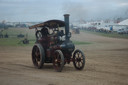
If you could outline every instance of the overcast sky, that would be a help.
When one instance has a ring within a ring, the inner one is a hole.
[[[69,13],[71,18],[71,20],[78,20],[80,19],[85,20],[89,20],[94,19],[92,20],[101,19],[110,19],[120,17],[124,17],[128,16],[128,0],[0,0],[0,21],[4,20],[9,21],[14,21],[12,22],[19,21],[17,22],[28,21],[43,21],[53,19],[59,19],[63,20],[63,14],[65,13]]]

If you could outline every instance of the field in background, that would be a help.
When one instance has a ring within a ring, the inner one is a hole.
[[[0,46],[29,46],[33,44],[34,44],[35,40],[35,36],[34,33],[35,35],[35,30],[31,30],[27,28],[11,28],[6,30],[5,30],[1,33],[4,35],[7,33],[9,36],[9,38],[0,38]],[[23,41],[26,36],[29,40],[30,40],[30,44],[26,44],[26,45],[22,43],[22,39]],[[17,35],[18,35],[21,34],[25,35],[25,37],[23,38],[18,38]]]
[[[5,35],[7,33],[9,36],[9,38],[0,38],[0,46],[33,46],[36,40],[35,35],[35,29],[23,28],[11,28],[3,31],[3,35]],[[25,38],[27,36],[28,41],[29,39],[29,44],[24,44],[23,45],[22,40],[24,40],[24,38],[17,38],[17,34],[18,35],[21,34],[25,35]],[[91,42],[78,41],[74,39],[72,40],[75,45],[92,44],[91,43]]]

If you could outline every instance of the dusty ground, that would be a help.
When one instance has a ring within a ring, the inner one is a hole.
[[[86,56],[86,65],[84,69],[85,70],[80,71],[76,70],[72,64],[72,62],[70,65],[66,65],[61,73],[54,70],[52,64],[45,64],[44,68],[42,69],[38,69],[34,68],[34,67],[31,60],[31,51],[32,47],[0,47],[0,85],[128,85],[128,40],[124,39],[110,38],[94,35],[86,33],[81,33],[80,35],[78,34],[74,34],[72,39],[89,42],[93,43],[92,44],[86,45],[79,45],[75,47],[82,49],[84,52]]]

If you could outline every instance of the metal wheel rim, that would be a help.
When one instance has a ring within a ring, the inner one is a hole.
[[[39,48],[36,46],[35,45],[33,52],[33,56],[34,64],[38,67],[39,66],[41,62],[41,58]]]
[[[62,63],[61,59],[61,55],[57,52],[56,51],[54,58],[54,65],[55,69],[59,69],[59,66],[60,68]]]
[[[83,62],[83,56],[81,52],[77,52],[75,55],[75,63],[78,68],[81,68],[84,63]]]
[[[80,50],[78,49],[74,52],[73,57],[73,61],[74,67],[78,70],[82,70],[84,68],[85,64],[85,56],[83,52]]]

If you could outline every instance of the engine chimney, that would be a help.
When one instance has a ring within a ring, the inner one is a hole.
[[[68,36],[69,34],[69,16],[71,15],[67,14],[64,14],[65,26],[65,28],[66,40],[69,40],[70,37]]]

